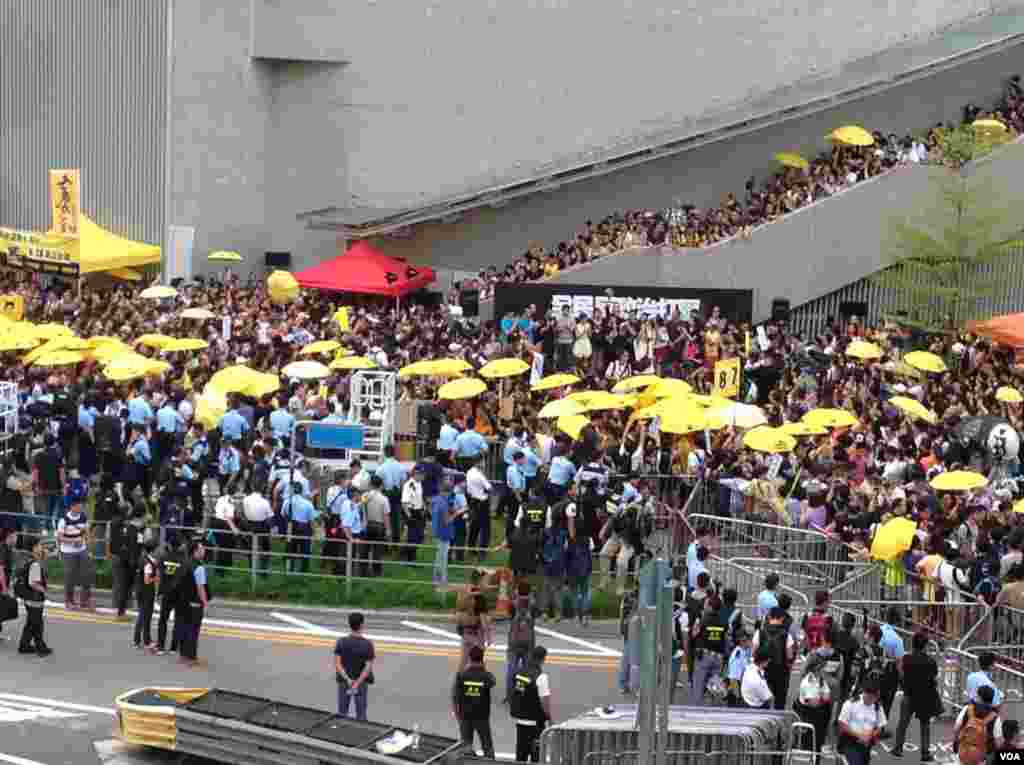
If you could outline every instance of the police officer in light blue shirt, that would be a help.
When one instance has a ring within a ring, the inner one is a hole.
[[[552,459],[548,474],[548,481],[544,492],[550,504],[554,504],[561,500],[565,495],[576,474],[576,467],[566,456],[558,455]]]
[[[777,574],[772,573],[765,576],[765,589],[759,593],[755,610],[755,618],[759,623],[766,619],[771,609],[778,606],[777,594],[775,591],[779,583],[779,578]]]
[[[312,548],[313,523],[318,514],[312,502],[300,493],[294,493],[283,505],[283,514],[289,523],[289,531],[288,552],[290,556],[287,563],[290,571],[300,570],[304,573],[308,572],[310,556]],[[293,487],[294,492],[302,492],[301,484]]]
[[[278,406],[269,416],[269,425],[272,433],[275,438],[283,440],[290,440],[295,424],[295,418],[284,408]]]
[[[506,464],[510,466],[514,463],[514,456],[516,452],[523,451],[526,445],[526,433],[525,429],[520,427],[516,429],[514,435],[508,439],[505,445],[503,453],[503,459]]]
[[[467,422],[467,429],[458,436],[455,441],[455,450],[458,468],[464,472],[468,472],[469,468],[486,454],[488,447],[486,439],[479,433],[475,431],[475,419],[471,418]]]
[[[98,414],[96,407],[90,405],[80,404],[78,411],[78,424],[81,429],[91,431],[95,426],[95,419]]]
[[[394,445],[388,444],[384,449],[385,459],[374,473],[383,483],[382,489],[389,502],[389,510],[392,542],[397,543],[401,538],[401,526],[402,522],[401,499],[402,488],[408,476],[406,469],[394,458]]]
[[[241,461],[240,454],[234,445],[232,439],[225,439],[220,448],[218,466],[222,493],[231,493],[241,470]]]
[[[138,426],[148,426],[154,419],[154,414],[152,408],[143,395],[139,394],[128,401],[128,418],[130,424]]]
[[[248,423],[242,415],[236,409],[237,401],[233,399],[230,403],[230,409],[222,417],[220,423],[220,428],[224,438],[240,441],[245,433],[249,431],[250,427]]]
[[[446,418],[442,425],[437,442],[438,456],[438,460],[443,465],[447,467],[454,467],[452,461],[456,447],[456,441],[460,433]]]
[[[521,467],[526,480],[528,490],[532,489],[538,475],[539,469],[541,465],[541,461],[537,454],[528,446],[524,446],[521,450],[524,457]]]
[[[979,654],[978,661],[980,669],[969,674],[966,680],[966,692],[969,702],[978,702],[978,690],[984,686],[989,686],[994,690],[993,707],[999,707],[1003,699],[1003,694],[996,686],[989,673],[995,663],[996,657],[992,652],[986,651]]]
[[[171,399],[167,399],[157,412],[153,446],[155,464],[159,465],[169,458],[173,452],[179,428],[184,425],[184,420]]]

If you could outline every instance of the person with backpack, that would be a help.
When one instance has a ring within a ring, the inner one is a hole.
[[[157,590],[160,579],[160,564],[154,554],[156,545],[151,541],[146,541],[143,546],[143,552],[136,571],[137,578],[135,587],[138,610],[134,631],[133,645],[138,649],[143,649],[152,654],[156,654],[156,648],[152,642],[151,625]]]
[[[733,649],[739,642],[738,637],[740,633],[744,631],[743,616],[742,610],[737,606],[738,598],[738,591],[734,588],[727,588],[721,592],[721,618],[727,624],[726,643],[727,655],[731,654]]]
[[[856,624],[856,617],[854,613],[847,612],[843,614],[841,629],[836,634],[836,641],[834,647],[841,658],[843,663],[843,670],[840,682],[839,694],[836,698],[838,708],[851,694],[855,677],[855,661],[861,647],[861,636],[855,632]]]
[[[21,599],[25,607],[26,617],[18,648],[19,655],[34,653],[41,657],[45,657],[53,653],[44,640],[44,611],[47,591],[46,548],[43,540],[37,540],[32,549],[32,557],[20,570],[15,583],[15,595]]]
[[[905,648],[902,636],[898,633],[893,625],[900,623],[902,614],[898,606],[890,606],[887,611],[886,620],[881,626],[881,636],[879,643],[883,657],[883,663],[880,687],[881,695],[881,702],[887,718],[891,716],[891,710],[899,684],[899,666],[905,654]],[[891,733],[887,730],[882,733],[884,738],[891,737]]]
[[[539,739],[544,729],[551,721],[553,717],[552,695],[549,677],[542,668],[548,652],[543,646],[536,646],[531,652],[528,666],[515,674],[513,687],[510,699],[510,714],[516,725],[516,762],[539,762]]]
[[[903,657],[900,666],[901,683],[904,691],[900,709],[900,716],[890,754],[895,757],[902,757],[904,744],[911,717],[917,717],[920,725],[920,739],[918,743],[920,749],[922,762],[933,762],[930,743],[931,720],[942,712],[942,702],[937,685],[938,669],[937,661],[927,654],[928,636],[923,632],[916,632],[912,639],[912,652]]]
[[[106,557],[110,559],[113,584],[112,591],[113,603],[118,621],[125,621],[128,602],[131,596],[137,559],[131,557],[127,543],[130,533],[126,508],[119,503],[114,509],[108,524],[109,531],[106,535]]]
[[[165,650],[169,619],[173,613],[177,625],[178,617],[178,573],[182,563],[182,551],[169,543],[158,560],[159,565],[158,588],[157,594],[160,600],[160,612],[158,622],[156,650],[156,655],[164,655],[169,652]],[[170,653],[177,652],[179,644],[177,627],[171,635]]]
[[[991,686],[982,686],[977,693],[977,700],[969,703],[962,708],[954,724],[953,731],[953,748],[957,755],[961,765],[980,765],[985,762],[990,752],[1002,748],[1004,742],[1002,720],[993,706],[994,690]]]
[[[202,666],[197,654],[198,640],[204,615],[209,603],[208,580],[204,563],[206,548],[202,541],[194,540],[189,545],[189,558],[178,570],[176,625],[178,635],[180,662],[191,667]]]
[[[773,695],[773,709],[778,710],[784,709],[787,702],[791,669],[796,653],[796,644],[790,634],[785,622],[786,612],[777,605],[768,612],[766,623],[755,633],[753,644],[755,655],[763,650],[770,657],[765,672],[765,677]]]
[[[702,706],[708,682],[711,678],[721,674],[726,655],[728,623],[721,618],[721,603],[716,594],[707,598],[704,611],[698,622],[690,627],[695,636],[693,643],[696,654],[690,692],[689,706]]]
[[[834,620],[828,613],[830,598],[828,591],[820,590],[815,593],[815,604],[813,610],[804,616],[801,626],[805,636],[804,644],[807,652],[811,653],[821,646],[826,634],[834,630]]]
[[[881,734],[887,723],[885,713],[880,704],[880,693],[878,683],[872,678],[863,687],[859,695],[844,702],[838,719],[840,736],[837,751],[845,757],[848,765],[869,765],[872,749],[881,739]]]
[[[506,693],[502,703],[508,703],[513,689],[513,680],[516,673],[525,669],[532,651],[536,643],[535,622],[540,612],[531,601],[529,584],[523,581],[519,586],[510,621],[507,639],[506,674]]]
[[[567,534],[563,524],[553,524],[550,528],[546,528],[543,532],[542,559],[543,582],[539,606],[545,622],[550,618],[557,622],[561,620],[561,607],[566,571],[566,556]]]
[[[827,734],[833,700],[833,688],[826,670],[828,659],[816,651],[808,655],[800,681],[797,698],[793,701],[793,708],[803,722],[814,727],[813,745],[806,735],[801,736],[802,741],[796,746],[803,750],[813,750],[816,756],[815,763],[820,756]],[[830,637],[823,638],[830,642]]]

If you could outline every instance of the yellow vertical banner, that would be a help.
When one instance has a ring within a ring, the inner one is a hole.
[[[740,358],[731,358],[716,362],[714,369],[713,393],[723,398],[734,398],[739,394],[740,384]]]
[[[334,317],[337,321],[342,332],[347,332],[351,330],[349,316],[349,309],[347,306],[343,306],[335,313]]]
[[[745,355],[749,357],[751,353],[752,345],[751,340],[751,336],[749,330],[745,334]]]
[[[51,232],[67,236],[78,236],[80,231],[81,200],[80,187],[80,170],[76,169],[50,170],[50,188],[52,219]]]

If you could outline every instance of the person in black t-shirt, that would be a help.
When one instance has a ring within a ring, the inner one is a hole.
[[[338,687],[338,715],[347,718],[350,702],[354,702],[356,719],[365,721],[367,717],[368,686],[374,682],[373,669],[375,654],[373,643],[361,635],[364,623],[363,613],[355,612],[349,615],[350,634],[338,640],[334,649],[336,676]]]
[[[484,755],[487,759],[494,759],[494,747],[490,723],[491,693],[496,683],[494,675],[484,667],[484,650],[479,646],[472,646],[469,652],[469,664],[466,669],[456,674],[453,689],[453,710],[456,718],[459,722],[461,739],[464,744],[471,746],[473,742],[474,732],[479,736]]]

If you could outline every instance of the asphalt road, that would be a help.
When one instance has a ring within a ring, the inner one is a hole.
[[[99,614],[67,613],[60,606],[47,609],[47,640],[56,652],[47,659],[18,656],[13,639],[0,645],[0,764],[35,765],[102,763],[109,765],[146,765],[169,762],[166,754],[123,746],[113,740],[113,699],[125,691],[148,686],[215,687],[333,711],[336,701],[331,648],[337,635],[346,633],[346,612],[241,607],[215,604],[208,614],[200,644],[200,654],[209,661],[205,669],[182,669],[174,656],[150,657],[131,647],[131,624],[117,623],[102,608]],[[455,737],[457,733],[449,711],[448,689],[460,655],[451,623],[420,615],[370,614],[365,632],[375,642],[378,655],[369,708],[369,718],[409,726],[418,723],[423,731]],[[550,653],[548,669],[555,694],[557,720],[619,700],[615,677],[619,644],[615,623],[596,624],[587,629],[565,623],[540,626],[550,631],[541,638]],[[492,720],[498,754],[514,752],[514,732],[506,708],[496,706]],[[937,723],[932,732],[938,761],[948,760],[949,723]],[[504,653],[497,649],[489,654],[489,665],[503,687]],[[912,728],[907,760],[916,761],[916,723]],[[876,762],[896,762],[881,747],[876,750]],[[5,633],[9,636],[21,626],[8,624]]]

